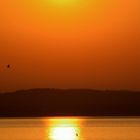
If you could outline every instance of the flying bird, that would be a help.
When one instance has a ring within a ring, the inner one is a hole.
[[[7,68],[10,68],[11,67],[9,63],[7,66]]]

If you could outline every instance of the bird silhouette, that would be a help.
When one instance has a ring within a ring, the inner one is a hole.
[[[7,68],[10,68],[11,67],[9,63],[7,66]]]

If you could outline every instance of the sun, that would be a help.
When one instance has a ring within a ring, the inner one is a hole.
[[[49,125],[49,134],[48,132],[49,136],[48,134],[50,140],[79,140],[80,136],[80,129],[78,120],[73,118],[74,119],[70,118],[72,119],[62,118],[52,118],[54,119],[50,119],[48,123]]]
[[[51,131],[50,139],[51,138],[53,140],[76,140],[77,138],[76,131],[74,127],[54,127]]]

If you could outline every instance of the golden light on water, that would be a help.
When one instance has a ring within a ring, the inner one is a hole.
[[[49,139],[52,140],[78,140],[80,136],[80,129],[79,124],[77,119],[73,119],[57,118],[52,118],[54,119],[50,119],[49,122]]]

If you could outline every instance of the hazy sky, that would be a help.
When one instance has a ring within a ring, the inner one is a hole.
[[[40,87],[61,88],[83,88],[106,89],[121,89],[140,90],[140,0],[1,0],[0,3],[0,91],[5,91]],[[6,65],[11,63],[11,68],[7,70]]]

